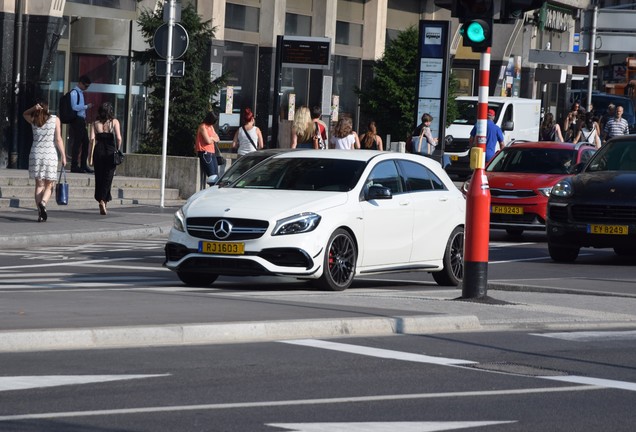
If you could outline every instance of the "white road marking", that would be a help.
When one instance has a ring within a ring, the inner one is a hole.
[[[263,408],[286,406],[353,403],[422,399],[493,396],[499,396],[552,393],[577,391],[600,390],[600,387],[578,385],[569,387],[556,387],[486,391],[453,392],[370,396],[317,399],[270,401],[237,403],[207,404],[178,406],[168,406],[103,410],[61,412],[26,414],[0,416],[0,421],[8,421],[63,418],[132,414],[167,412],[236,409]]]
[[[616,389],[632,391],[636,391],[636,383],[598,378],[571,375],[569,376],[541,376],[540,378],[562,382],[581,384]]]
[[[382,358],[408,361],[431,364],[444,365],[456,365],[475,364],[476,362],[464,360],[430,356],[383,349],[373,348],[313,339],[303,339],[299,340],[293,340],[279,341],[282,343],[304,346],[337,351]]]
[[[145,266],[133,266],[111,265],[105,264],[94,265],[91,263],[78,263],[80,264],[75,263],[78,267],[82,267],[86,268],[95,267],[102,269],[106,268],[121,269],[131,270],[154,271],[159,271],[168,272],[172,270],[164,267],[158,266],[149,265]]]
[[[589,331],[571,332],[539,333],[531,333],[531,335],[579,342],[586,342],[598,340],[604,341],[627,340],[632,340],[636,339],[636,331],[633,330],[629,331]]]
[[[266,426],[286,429],[293,432],[393,432],[397,431],[404,432],[429,432],[444,431],[503,424],[516,423],[516,421],[450,421],[446,422],[376,422],[322,423],[274,423],[266,424]]]
[[[138,260],[142,258],[134,258],[129,257],[125,258],[117,258],[97,260],[91,260],[56,263],[38,264],[34,264],[11,266],[6,266],[0,267],[0,270],[19,269],[28,268],[26,269],[39,268],[51,267],[70,266],[80,265],[82,264],[93,265],[107,263],[112,262],[125,261]],[[101,265],[98,267],[102,267]]]
[[[36,278],[33,274],[23,274],[19,275],[13,274],[4,274],[2,280],[0,280],[0,286],[11,283],[19,282],[26,283],[34,283],[58,281],[65,277],[73,277],[76,275],[73,273],[50,273],[46,274],[37,274]]]
[[[476,362],[466,360],[435,357],[389,350],[372,348],[347,344],[310,339],[303,339],[301,340],[294,340],[278,341],[281,343],[291,344],[338,351],[375,357],[433,364],[445,366],[461,366],[467,364],[479,364]],[[589,377],[584,377],[573,375],[566,375],[562,376],[539,376],[535,378],[589,385],[599,387],[612,388],[632,391],[636,391],[636,383]],[[483,370],[485,373],[490,371]]]
[[[170,376],[170,374],[155,374],[153,375],[61,375],[39,376],[20,376],[0,377],[0,391],[22,390],[29,389],[73,385],[97,383],[136,379],[141,379],[157,377]]]

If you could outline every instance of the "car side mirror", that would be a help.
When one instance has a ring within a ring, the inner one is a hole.
[[[364,198],[368,201],[370,200],[387,199],[392,199],[392,194],[391,190],[387,187],[377,185],[373,185],[368,188]]]
[[[207,177],[206,182],[209,186],[211,186],[215,185],[219,178],[220,177],[216,174],[210,175],[212,176]]]
[[[514,121],[507,121],[505,122],[504,123],[502,129],[504,131],[513,131],[514,129]]]
[[[575,164],[573,168],[572,166],[571,173],[576,174],[577,174],[581,173],[586,164],[587,163],[582,162]]]

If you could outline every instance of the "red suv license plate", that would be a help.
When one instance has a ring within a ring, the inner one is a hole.
[[[523,215],[524,213],[523,207],[517,206],[494,205],[492,205],[491,208],[491,213],[500,214],[519,215]]]

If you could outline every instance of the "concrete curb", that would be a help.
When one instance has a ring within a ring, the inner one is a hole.
[[[0,236],[0,242],[5,248],[16,247],[23,247],[27,245],[49,246],[73,244],[92,243],[99,241],[111,241],[137,239],[142,239],[148,237],[157,235],[168,234],[172,226],[172,223],[165,223],[160,225],[135,228],[130,228],[119,230],[102,230],[90,232],[58,232],[47,234],[38,234],[36,243],[33,234],[16,234],[9,236]]]
[[[0,352],[15,352],[65,350],[75,350],[161,346],[263,342],[288,339],[349,337],[354,336],[382,336],[396,334],[421,334],[445,332],[479,330],[481,326],[477,317],[468,315],[447,315],[431,316],[422,316],[361,318],[327,319],[251,322],[200,324],[114,327],[66,329],[21,330],[0,332]]]

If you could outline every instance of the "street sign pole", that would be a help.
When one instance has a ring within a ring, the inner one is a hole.
[[[587,104],[585,108],[589,110],[592,104],[591,100],[592,98],[594,65],[595,59],[595,48],[596,32],[598,13],[598,6],[594,6],[593,13],[592,21],[591,38],[592,43],[590,44],[589,51],[590,59],[588,67],[588,79]]]
[[[166,66],[165,88],[164,105],[163,133],[162,142],[162,165],[161,172],[160,195],[160,207],[164,208],[165,196],[166,171],[167,155],[167,146],[168,128],[169,110],[170,88],[170,83],[173,59],[172,47],[173,43],[173,32],[175,21],[175,0],[169,0],[168,28]]]

